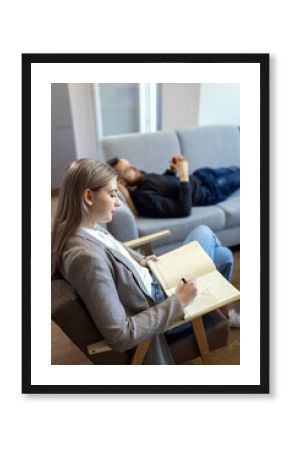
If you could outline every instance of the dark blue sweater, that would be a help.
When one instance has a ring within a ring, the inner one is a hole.
[[[174,172],[168,170],[162,175],[151,173],[146,173],[142,172],[145,178],[139,186],[134,190],[130,191],[133,202],[140,216],[156,218],[162,218],[185,217],[190,215],[192,206],[197,203],[202,193],[201,183],[199,179],[192,174],[189,178],[189,182],[181,182]]]

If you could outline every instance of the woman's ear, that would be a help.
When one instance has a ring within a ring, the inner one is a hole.
[[[92,191],[90,189],[86,189],[83,194],[84,200],[87,206],[91,207],[93,205],[92,196]]]

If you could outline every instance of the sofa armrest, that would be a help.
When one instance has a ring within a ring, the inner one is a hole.
[[[135,217],[131,210],[129,208],[126,203],[122,202],[120,207],[118,209],[117,213],[111,222],[107,224],[107,228],[110,233],[112,233],[115,238],[121,242],[128,241],[135,239],[139,237],[138,229]]]

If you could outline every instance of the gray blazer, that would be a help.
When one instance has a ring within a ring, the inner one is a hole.
[[[60,271],[62,275],[74,289],[86,306],[98,330],[110,346],[115,350],[122,352],[135,346],[140,342],[153,335],[151,344],[143,364],[175,364],[167,344],[165,337],[162,333],[173,324],[184,317],[184,313],[181,303],[174,295],[158,304],[154,303],[151,297],[145,294],[134,275],[127,265],[126,259],[122,254],[107,247],[82,229],[70,238],[64,249]],[[139,261],[143,258],[135,251],[128,249],[134,259]]]

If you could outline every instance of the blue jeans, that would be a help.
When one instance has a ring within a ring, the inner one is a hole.
[[[199,169],[194,172],[193,175],[198,177],[202,184],[201,189],[201,195],[197,203],[199,206],[210,205],[218,203],[224,201],[227,197],[240,188],[240,171],[239,167],[235,166],[230,166],[232,167],[213,169],[208,167]]]
[[[220,241],[210,228],[205,225],[200,225],[190,232],[183,244],[187,244],[195,240],[199,242],[202,247],[214,262],[218,271],[227,279],[231,280],[233,269],[233,255],[230,249],[222,245]],[[151,294],[154,299],[158,303],[166,298],[159,283],[154,279],[152,283],[152,289]],[[172,334],[177,333],[191,327],[190,322],[167,332],[167,334]]]

